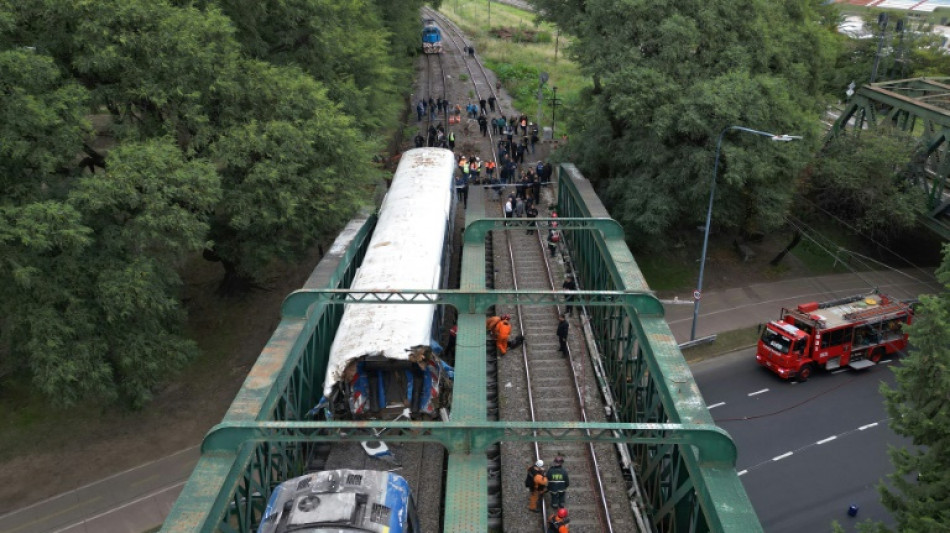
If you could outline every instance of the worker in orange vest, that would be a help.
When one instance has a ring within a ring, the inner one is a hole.
[[[486,329],[492,336],[495,340],[497,351],[499,355],[506,355],[511,330],[510,315],[504,314],[505,315],[489,317],[486,321]]]
[[[546,490],[547,482],[543,469],[544,463],[542,460],[537,460],[536,463],[528,468],[528,473],[525,481],[526,487],[531,489],[531,494],[529,498],[529,503],[528,510],[534,512],[541,512],[538,504],[542,496]]]
[[[569,524],[568,513],[567,509],[561,508],[551,515],[548,520],[546,533],[569,533],[568,522]]]

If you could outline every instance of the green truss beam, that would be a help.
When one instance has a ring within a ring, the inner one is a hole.
[[[730,436],[722,429],[714,425],[672,424],[638,424],[614,423],[481,421],[477,422],[414,422],[372,421],[300,422],[240,422],[219,424],[209,432],[202,443],[202,453],[226,453],[250,443],[365,441],[379,440],[379,431],[388,429],[385,440],[389,442],[439,442],[451,453],[483,453],[494,443],[504,441],[533,442],[557,442],[561,441],[683,445],[689,445],[695,448],[700,465],[734,467],[737,455],[736,447]]]

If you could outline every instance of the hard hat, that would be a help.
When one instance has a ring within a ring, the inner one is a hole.
[[[558,518],[566,518],[568,515],[568,511],[564,508],[562,508],[558,510],[557,514]]]
[[[544,464],[543,460],[537,460],[535,464],[536,467],[540,468],[544,466]]]

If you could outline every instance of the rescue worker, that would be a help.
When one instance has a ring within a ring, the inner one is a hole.
[[[563,466],[564,458],[558,454],[554,461],[554,466],[548,469],[545,475],[548,481],[548,491],[551,496],[551,507],[557,509],[563,509],[566,503],[566,491],[569,486],[569,479],[567,471]]]
[[[479,157],[473,157],[470,163],[470,178],[472,182],[476,183],[480,183],[480,177],[481,163]]]
[[[565,279],[562,285],[562,289],[566,291],[576,291],[578,290],[575,279],[572,275],[568,274]],[[573,295],[566,296],[566,313],[573,316],[574,307],[576,307],[572,303],[576,301],[577,297]]]
[[[494,334],[496,342],[496,348],[499,356],[503,356],[507,353],[509,337],[511,332],[510,315],[505,314],[500,317],[502,319],[494,326]]]
[[[565,508],[560,508],[548,518],[546,533],[569,533],[569,529],[568,525],[569,521],[568,516],[568,512]]]
[[[568,356],[567,340],[569,327],[569,324],[566,319],[566,315],[562,313],[559,316],[559,320],[556,332],[559,344],[559,350],[564,356]]]
[[[547,479],[544,475],[544,464],[542,460],[538,460],[536,463],[528,468],[528,477],[531,483],[531,494],[529,498],[529,503],[528,510],[534,512],[540,512],[539,502],[546,489]]]
[[[550,229],[548,233],[547,242],[548,248],[550,253],[550,257],[554,258],[557,254],[557,244],[559,241],[560,237],[556,229]]]

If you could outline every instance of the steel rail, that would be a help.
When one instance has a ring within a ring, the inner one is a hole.
[[[441,25],[446,31],[444,36],[450,39],[455,47],[460,53],[462,57],[462,61],[466,68],[469,74],[469,78],[472,84],[476,99],[481,100],[481,93],[475,80],[475,75],[469,63],[469,57],[457,39],[448,35],[450,31],[456,35],[464,44],[466,41],[464,36],[454,23],[437,11],[431,9],[427,7],[423,9],[432,15],[432,18],[439,20]],[[479,59],[475,56],[474,61],[487,85],[489,94],[497,98],[491,79],[483,65]],[[487,135],[490,141],[489,145],[492,159],[497,165],[498,161],[495,149],[495,142],[490,128],[488,128]]]
[[[587,442],[588,456],[591,470],[593,474],[592,481],[594,488],[600,496],[599,501],[601,508],[599,517],[602,521],[602,531],[613,533],[612,521],[607,501],[606,493],[601,475],[599,462],[592,442]],[[573,362],[574,360],[570,345],[567,345],[567,354],[570,370],[570,374],[574,384],[574,390],[579,407],[582,422],[589,423],[586,407],[576,369]],[[542,257],[544,261],[548,282],[552,291],[557,290],[548,257],[543,250],[544,243],[541,238],[541,232],[536,232],[537,239],[542,249]],[[585,316],[581,302],[574,303],[580,310],[580,320],[583,322]],[[587,337],[588,330],[582,327],[582,332],[585,337],[585,341],[591,341]],[[560,306],[555,307],[559,314],[561,313]],[[561,246],[559,241],[556,247],[560,250]],[[571,264],[575,264],[572,259]]]

